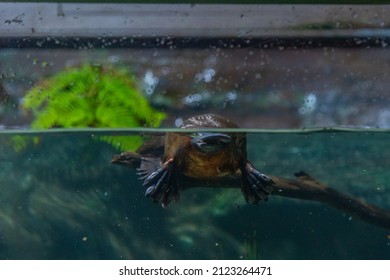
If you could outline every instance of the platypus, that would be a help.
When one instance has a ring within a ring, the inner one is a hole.
[[[227,118],[213,114],[203,114],[187,118],[180,127],[184,129],[195,129],[200,131],[192,134],[172,132],[167,133],[163,141],[164,149],[162,157],[158,157],[127,152],[114,156],[111,162],[117,164],[130,165],[139,160],[138,174],[143,181],[143,185],[147,188],[145,195],[152,198],[156,202],[160,202],[164,208],[171,202],[179,199],[181,189],[177,179],[179,174],[197,179],[210,180],[240,171],[242,180],[241,190],[246,201],[256,204],[263,200],[267,200],[267,196],[272,193],[274,183],[271,178],[257,170],[247,158],[246,143],[246,133],[223,133],[216,132],[221,128],[239,128],[236,124]],[[201,131],[205,127],[207,131]],[[215,128],[215,131],[207,132]]]

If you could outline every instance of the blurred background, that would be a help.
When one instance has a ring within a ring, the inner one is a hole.
[[[390,259],[390,238],[386,230],[367,224],[323,204],[274,196],[259,206],[247,205],[238,189],[194,189],[183,192],[179,202],[163,209],[144,196],[144,189],[134,170],[108,164],[114,154],[136,148],[149,136],[146,127],[176,128],[188,116],[209,112],[227,116],[245,128],[272,129],[276,131],[248,132],[248,157],[258,169],[267,174],[291,178],[294,172],[304,170],[323,183],[385,209],[390,209],[389,137],[390,117],[390,5],[232,5],[154,4],[7,3],[0,4],[0,259]],[[302,133],[298,130],[281,132],[282,128],[295,129],[325,126],[363,128],[348,132],[322,131],[315,133]],[[138,131],[116,134],[116,128],[134,128]]]
[[[135,78],[137,85],[152,106],[167,113],[163,126],[170,127],[175,126],[175,120],[199,113],[214,112],[235,118],[243,127],[260,128],[298,128],[310,126],[365,126],[386,128],[390,127],[389,94],[389,28],[388,6],[370,5],[333,6],[328,5],[182,5],[63,4],[1,3],[0,15],[2,19],[0,29],[0,126],[5,127],[29,127],[32,116],[20,108],[27,91],[39,82],[70,67],[79,67],[87,63],[126,67]]]

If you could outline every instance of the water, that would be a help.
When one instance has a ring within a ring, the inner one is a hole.
[[[62,132],[38,132],[34,134],[22,134],[18,131],[1,132],[0,137],[0,259],[253,259],[390,259],[390,241],[389,232],[382,228],[369,224],[322,203],[276,196],[271,196],[268,202],[257,206],[247,205],[238,189],[220,189],[206,188],[190,189],[183,192],[179,201],[164,209],[144,197],[144,190],[134,171],[128,168],[109,164],[112,155],[119,152],[107,143],[96,140],[96,135],[124,134],[125,131],[85,130]],[[248,156],[258,169],[267,174],[293,179],[293,173],[302,169],[319,181],[338,190],[385,209],[390,210],[390,204],[389,131],[354,130],[350,131],[314,131],[307,133],[299,131],[261,131],[251,130],[248,135]],[[24,148],[15,137],[23,135],[27,141]],[[152,131],[145,130],[130,132],[146,135]],[[165,133],[166,129],[154,132]]]

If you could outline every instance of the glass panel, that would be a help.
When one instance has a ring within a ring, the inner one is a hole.
[[[328,5],[188,5],[0,3],[0,255],[0,259],[383,259],[389,259],[388,212],[390,201],[389,149],[390,99],[389,6],[371,5],[336,6]],[[275,184],[267,202],[254,206],[244,200],[249,179],[257,188],[264,178],[271,178]],[[363,200],[383,210],[385,218],[377,223],[373,215],[368,219],[355,214],[353,206]],[[301,185],[308,182],[331,192],[324,199],[321,192],[313,197],[284,188],[282,182]],[[218,114],[230,119],[243,129],[238,131],[233,123],[214,116],[201,119],[200,123],[185,121],[188,117],[206,113]],[[114,155],[129,150],[133,151],[131,161],[122,162],[127,168],[110,164]],[[188,188],[186,176],[206,188]],[[173,201],[163,210],[164,190]],[[350,196],[353,203],[337,201]],[[247,160],[267,177],[255,172]],[[153,189],[160,181],[163,192]],[[141,182],[137,173],[144,173]],[[183,124],[188,130],[178,129]]]

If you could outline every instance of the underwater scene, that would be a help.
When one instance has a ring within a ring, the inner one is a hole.
[[[239,189],[239,180],[236,189],[210,183],[207,188],[194,188],[183,191],[179,200],[168,205],[165,209],[145,195],[145,190],[134,169],[110,164],[112,158],[118,151],[98,139],[124,132],[84,131],[29,134],[0,134],[1,228],[0,259],[390,259],[389,213],[390,205],[390,175],[388,161],[390,154],[388,147],[390,136],[389,131],[362,131],[278,132],[251,132],[247,134],[248,158],[257,169],[268,175],[283,178],[294,178],[294,172],[304,171],[321,183],[383,210],[388,215],[380,223],[374,224],[321,201],[270,195],[268,201],[254,205],[246,203]],[[140,135],[145,139],[163,131],[128,133],[129,140]],[[15,139],[23,137],[27,143],[24,149],[15,153]]]
[[[251,5],[40,3],[0,3],[0,174],[0,259],[349,259],[390,259],[390,16],[390,5]]]

